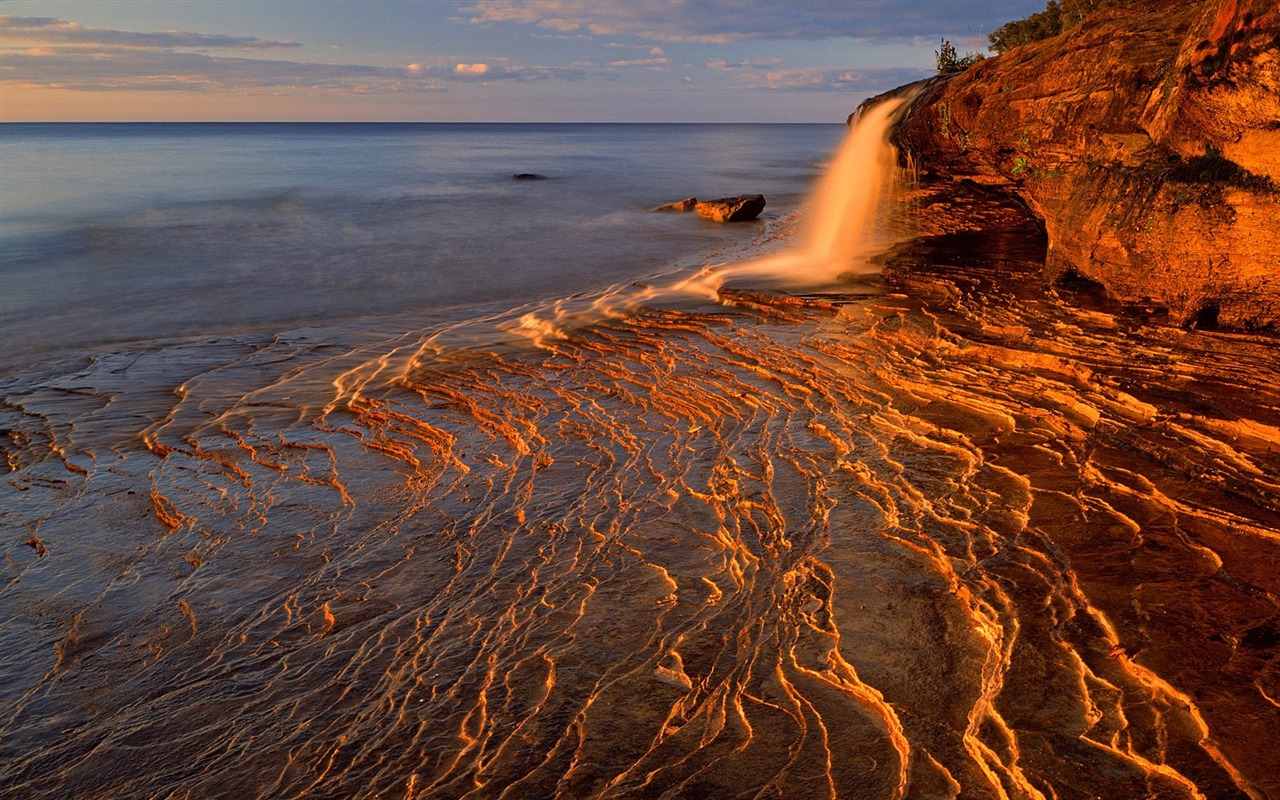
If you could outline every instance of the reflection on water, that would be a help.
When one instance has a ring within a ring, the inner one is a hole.
[[[1280,699],[1280,353],[1269,338],[1150,328],[1107,311],[1072,308],[1034,288],[1038,240],[1032,230],[991,238],[922,237],[897,252],[881,296],[790,298],[735,291],[720,306],[644,308],[525,347],[422,348],[437,330],[372,344],[354,328],[260,340],[242,338],[101,359],[4,386],[6,550],[0,692],[0,782],[22,796],[551,798],[1262,797],[1280,794],[1280,758],[1272,745]]]

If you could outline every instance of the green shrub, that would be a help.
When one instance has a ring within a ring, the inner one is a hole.
[[[960,72],[985,58],[981,53],[967,53],[962,57],[958,56],[956,49],[948,40],[942,38],[939,50],[935,51],[938,73],[947,74]]]
[[[1034,13],[1024,19],[1008,22],[988,36],[991,50],[1001,53],[1020,45],[1055,36],[1078,25],[1094,12],[1111,7],[1129,4],[1137,0],[1049,0],[1044,11]]]

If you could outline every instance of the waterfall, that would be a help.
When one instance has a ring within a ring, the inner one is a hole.
[[[867,268],[866,259],[875,255],[888,243],[883,226],[877,224],[878,216],[899,180],[897,152],[890,139],[893,128],[908,104],[908,99],[894,98],[881,103],[859,116],[827,172],[809,199],[804,233],[799,248],[800,254],[825,276],[833,277],[850,272],[862,273],[879,271]]]
[[[719,271],[722,281],[735,276],[772,277],[787,285],[811,287],[836,283],[853,276],[878,274],[880,268],[872,261],[896,240],[883,224],[883,215],[901,179],[897,151],[889,136],[910,103],[910,97],[891,98],[861,113],[817,186],[806,201],[796,247],[755,261],[732,265]]]

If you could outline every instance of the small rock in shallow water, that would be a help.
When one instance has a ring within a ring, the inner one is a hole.
[[[682,212],[692,211],[698,203],[696,197],[690,197],[683,200],[659,206],[653,209],[654,211],[661,212],[671,211]]]
[[[766,205],[765,196],[756,194],[722,198],[696,203],[695,209],[701,217],[720,222],[734,222],[754,220],[760,213]]]
[[[512,176],[512,180],[545,180],[546,176],[540,174],[530,173],[519,173]]]

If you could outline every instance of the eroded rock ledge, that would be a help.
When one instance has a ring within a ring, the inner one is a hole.
[[[1101,12],[1062,36],[1017,48],[955,76],[928,81],[896,136],[926,182],[971,181],[1015,194],[1043,223],[1049,240],[1045,269],[1048,281],[1088,279],[1102,285],[1115,299],[1164,307],[1171,323],[1264,330],[1280,328],[1280,36],[1280,7],[1271,0],[1158,0]]]

